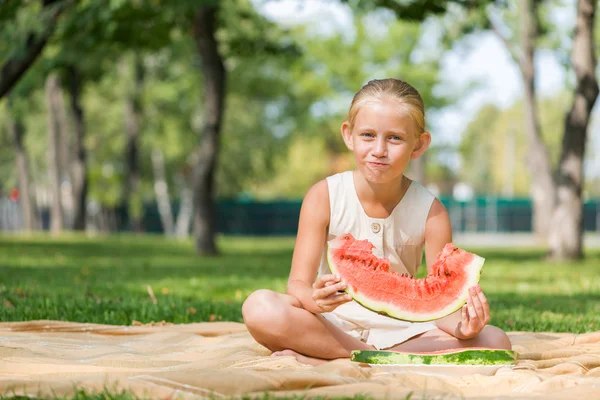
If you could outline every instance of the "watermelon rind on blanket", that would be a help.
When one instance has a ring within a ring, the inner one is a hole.
[[[471,349],[448,350],[433,352],[426,352],[414,353],[379,350],[356,350],[351,352],[351,361],[376,365],[514,365],[518,359],[518,355],[515,351],[509,350],[490,349],[482,348],[469,348]]]

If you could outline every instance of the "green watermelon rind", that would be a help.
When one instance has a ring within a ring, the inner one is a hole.
[[[485,261],[483,257],[473,254],[473,259],[464,267],[466,272],[469,276],[463,290],[463,295],[457,298],[451,303],[443,309],[435,313],[424,314],[422,313],[412,313],[408,311],[401,310],[386,303],[378,302],[370,299],[357,293],[349,286],[344,290],[358,303],[370,310],[396,319],[414,322],[425,322],[439,319],[453,313],[461,308],[465,304],[469,294],[468,289],[479,282],[481,271]],[[330,269],[335,275],[339,273],[336,267],[336,264],[332,258],[331,248],[327,253],[327,258]]]
[[[381,365],[515,365],[519,355],[515,351],[509,350],[487,349],[467,349],[460,351],[442,354],[409,353],[379,350],[356,350],[351,352],[351,361],[362,363]]]

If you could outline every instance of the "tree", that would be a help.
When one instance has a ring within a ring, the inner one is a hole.
[[[204,79],[204,119],[202,131],[202,138],[199,148],[199,158],[193,172],[193,196],[196,208],[194,218],[194,233],[197,252],[201,254],[216,254],[217,250],[214,238],[215,228],[215,211],[213,202],[215,167],[219,150],[219,137],[224,110],[226,70],[220,53],[215,35],[217,27],[216,17],[218,10],[216,6],[203,6],[198,9],[193,21],[193,34],[201,60],[202,72]]]
[[[62,94],[58,77],[56,74],[50,74],[46,80],[45,91],[46,91],[48,146],[48,150],[47,154],[49,179],[51,183],[52,191],[52,203],[50,217],[50,231],[54,234],[60,233],[64,227],[64,215],[62,203],[61,180],[61,170],[59,161],[60,141],[59,114],[62,108]]]
[[[75,157],[72,162],[71,169],[71,182],[73,194],[74,211],[73,222],[73,229],[81,231],[85,230],[86,226],[86,216],[88,192],[87,165],[87,152],[85,146],[86,127],[85,123],[84,112],[81,100],[84,79],[79,67],[74,65],[69,65],[67,68],[69,90],[71,97],[71,109],[73,114],[75,130],[74,141],[74,149]]]
[[[272,40],[268,31],[273,26],[257,15],[248,1],[206,1],[204,5],[197,8],[194,12],[191,24],[193,35],[200,58],[204,85],[203,100],[204,109],[202,127],[201,140],[197,150],[197,161],[192,173],[192,189],[195,209],[194,218],[194,232],[196,249],[199,254],[216,254],[214,198],[215,190],[215,175],[221,139],[221,130],[224,113],[226,91],[227,69],[219,46],[234,49],[236,53],[242,55],[256,53],[276,54],[288,51],[290,46]],[[216,39],[219,28],[225,40],[220,42]]]
[[[478,23],[466,23],[468,32],[479,29],[491,29],[503,42],[520,69],[524,87],[525,107],[525,118],[529,145],[527,153],[528,167],[532,178],[531,193],[534,209],[534,231],[546,240],[550,247],[549,254],[551,258],[575,259],[582,256],[581,247],[583,228],[581,219],[582,212],[576,210],[581,207],[582,162],[585,151],[585,138],[591,110],[597,96],[597,81],[589,71],[593,71],[596,65],[594,31],[595,4],[577,2],[577,17],[571,63],[577,77],[572,109],[566,117],[562,154],[559,169],[556,173],[550,161],[547,145],[542,138],[536,101],[534,59],[534,49],[545,37],[551,46],[557,46],[556,41],[549,40],[550,24],[542,18],[541,7],[544,3],[551,9],[552,3],[539,0],[525,0],[519,3],[520,42],[518,46],[509,40],[517,35],[504,33],[508,30],[506,23],[498,24],[490,14],[490,8],[486,9],[485,18],[474,18]],[[572,218],[568,230],[564,229],[567,218]]]
[[[139,147],[139,139],[142,129],[143,118],[142,101],[142,93],[145,73],[144,69],[143,60],[138,52],[134,52],[132,64],[128,59],[124,59],[124,67],[127,68],[131,63],[133,67],[133,76],[126,95],[125,106],[125,124],[126,142],[124,155],[126,168],[125,171],[124,194],[125,203],[129,206],[129,218],[131,222],[132,228],[135,232],[142,232],[140,202],[139,196],[140,176]],[[136,197],[135,205],[131,203]]]
[[[39,223],[35,210],[35,206],[32,200],[30,178],[30,167],[28,155],[24,145],[25,129],[23,122],[22,111],[17,109],[15,104],[15,99],[9,96],[7,105],[9,115],[8,128],[11,135],[14,146],[16,166],[19,178],[18,177],[20,195],[19,199],[21,207],[23,220],[23,226],[26,231],[33,231],[38,227]]]
[[[522,7],[520,11],[520,37],[521,53],[518,64],[522,77],[524,87],[525,125],[529,142],[527,158],[530,175],[537,177],[531,180],[531,193],[533,204],[533,229],[539,239],[545,240],[549,227],[550,219],[555,203],[553,194],[555,190],[548,150],[542,138],[536,101],[534,57],[534,46],[539,34],[539,29],[537,5],[538,0],[524,0],[521,3]],[[500,32],[495,27],[494,32]]]
[[[571,58],[572,63],[576,76],[576,86],[574,90],[573,103],[565,119],[561,156],[557,173],[557,189],[556,193],[557,205],[553,215],[550,234],[550,257],[557,260],[566,259],[577,259],[583,257],[582,245],[583,239],[583,204],[582,200],[583,166],[588,128],[591,112],[599,93],[598,82],[596,76],[597,60],[595,50],[594,30],[597,1],[593,0],[577,0],[577,16]]]
[[[525,126],[523,123],[525,110],[523,104],[525,99],[520,99],[505,110],[492,105],[483,106],[466,128],[461,137],[460,151],[461,159],[460,177],[475,188],[476,193],[483,195],[488,194],[525,197],[529,197],[532,177],[528,173],[527,159],[529,148]],[[557,165],[561,149],[561,127],[564,113],[569,109],[570,94],[566,90],[551,98],[541,99],[538,104],[540,125],[543,141],[548,147],[550,162],[553,167]]]
[[[32,23],[25,32],[19,28],[13,29],[17,32],[17,43],[23,42],[23,48],[13,49],[13,51],[8,53],[8,57],[3,60],[0,69],[0,99],[7,95],[11,89],[31,66],[39,56],[46,45],[56,26],[59,17],[70,1],[50,0],[42,0],[42,7],[37,18],[37,28]],[[6,8],[2,9],[2,15],[0,15],[0,22],[4,22],[12,18],[14,23],[19,20],[18,16],[22,9],[19,2],[10,2],[10,4],[1,6]]]
[[[138,197],[140,176],[138,154],[138,144],[142,114],[140,96],[143,66],[141,53],[148,49],[158,49],[168,44],[168,35],[172,22],[167,18],[162,17],[159,6],[144,2],[133,4],[129,2],[113,2],[109,4],[99,1],[77,3],[64,14],[63,21],[50,44],[54,51],[46,60],[48,70],[60,73],[71,98],[71,111],[75,128],[72,152],[75,156],[68,164],[68,176],[71,183],[73,198],[73,228],[77,230],[85,230],[88,192],[88,158],[85,142],[87,128],[82,98],[86,85],[96,81],[113,68],[112,63],[106,63],[111,58],[122,58],[126,63],[128,52],[134,49],[134,83],[126,96],[125,105],[124,132],[128,139],[125,146],[126,183],[123,187],[125,203],[131,206],[131,197]],[[134,230],[140,231],[140,207],[130,207]]]
[[[492,32],[505,47],[513,62],[518,66],[524,91],[524,117],[525,134],[529,143],[526,160],[529,176],[537,179],[531,179],[530,193],[533,206],[533,230],[539,242],[546,242],[552,211],[554,207],[554,197],[549,193],[554,193],[554,184],[548,149],[542,138],[540,127],[536,81],[536,72],[534,66],[535,52],[542,38],[547,32],[547,24],[542,20],[540,7],[544,1],[538,0],[525,0],[515,3],[508,3],[501,1],[493,1],[483,7],[455,10],[448,20],[446,42],[450,47],[462,39],[486,31]]]

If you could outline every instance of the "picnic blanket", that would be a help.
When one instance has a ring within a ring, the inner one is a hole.
[[[126,390],[145,398],[210,398],[262,396],[267,390],[271,396],[337,397],[361,394],[378,399],[403,399],[412,393],[411,399],[423,398],[510,399],[516,398],[537,399],[600,398],[600,331],[586,334],[514,332],[509,333],[514,349],[520,353],[520,360],[515,367],[502,367],[492,376],[473,374],[458,376],[434,376],[413,372],[394,371],[351,362],[347,359],[340,359],[315,367],[302,364],[292,357],[270,357],[271,352],[254,341],[243,324],[231,322],[196,323],[176,325],[164,323],[129,326],[121,326],[53,321],[0,323],[0,393],[6,395],[37,395],[43,397],[68,396],[81,388],[89,392],[107,390],[116,393]]]

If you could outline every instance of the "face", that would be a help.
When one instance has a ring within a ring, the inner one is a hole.
[[[346,122],[342,126],[342,134],[347,147],[354,153],[358,168],[369,182],[376,183],[387,183],[401,178],[410,160],[417,158],[425,151],[431,140],[429,133],[424,132],[417,138],[415,125],[408,114],[398,102],[393,100],[373,100],[362,105],[356,115],[353,128]]]

